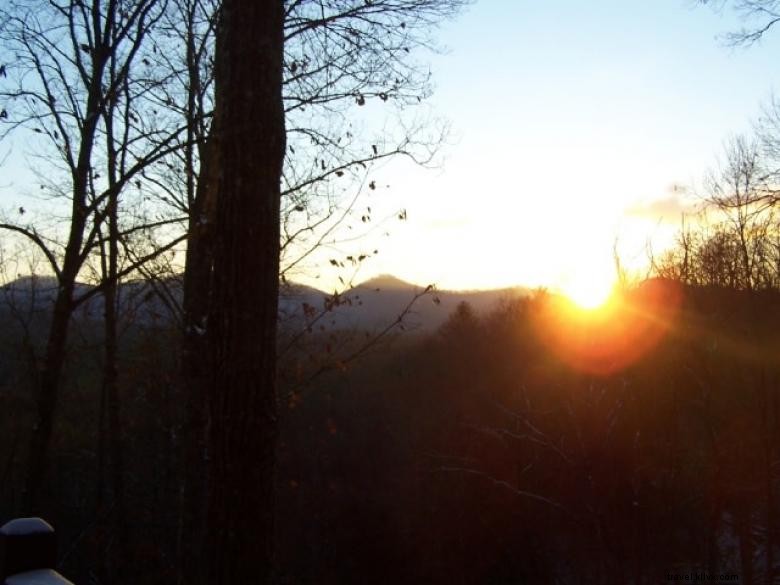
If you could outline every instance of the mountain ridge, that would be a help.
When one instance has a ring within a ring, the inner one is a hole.
[[[327,292],[307,284],[292,281],[280,285],[279,306],[280,322],[295,327],[304,327],[314,314],[329,313],[327,320],[332,327],[339,329],[357,329],[371,331],[383,328],[401,318],[408,328],[428,332],[441,325],[461,302],[468,302],[479,313],[487,312],[503,299],[530,294],[530,289],[518,287],[472,291],[443,290],[416,285],[389,274],[383,274],[371,278],[341,292]],[[135,319],[142,323],[174,323],[178,318],[167,304],[170,299],[162,299],[156,289],[147,281],[133,280],[122,283],[119,288],[120,308],[128,320]],[[22,276],[0,287],[0,306],[15,306],[38,312],[50,311],[57,289],[57,282],[54,277],[40,276]],[[103,300],[101,295],[96,295],[79,307],[75,314],[76,318],[88,320],[102,319]],[[165,282],[169,291],[180,304],[182,291],[180,278],[171,278]],[[90,289],[91,284],[77,283],[77,297]]]

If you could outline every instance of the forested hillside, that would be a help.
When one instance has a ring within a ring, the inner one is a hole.
[[[780,296],[773,292],[749,292],[656,279],[646,282],[613,303],[611,318],[581,312],[561,298],[542,293],[506,300],[481,316],[463,302],[436,331],[388,337],[358,359],[318,374],[314,385],[280,369],[281,426],[278,481],[279,583],[370,583],[657,582],[672,570],[752,573],[756,583],[777,560],[776,513],[780,356]],[[172,372],[174,330],[146,323],[129,329],[122,344],[122,365],[129,374],[120,391],[128,404],[123,440],[130,455],[126,470],[130,536],[128,547],[112,553],[136,583],[155,582],[173,568],[176,544],[166,537],[178,525],[178,429],[184,415]],[[100,353],[89,349],[89,328],[73,337],[86,346],[71,356],[52,478],[62,494],[45,508],[72,550],[64,561],[70,575],[86,575],[102,527],[93,509],[98,479],[92,466],[97,443]],[[4,337],[1,383],[3,500],[10,509],[19,493],[24,446],[17,438],[33,413],[23,335],[9,326]]]

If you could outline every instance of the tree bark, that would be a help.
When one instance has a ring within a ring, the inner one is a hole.
[[[221,37],[218,43],[216,98],[221,117],[219,147],[221,152],[214,246],[213,286],[207,329],[211,371],[209,399],[210,478],[208,524],[209,584],[269,583],[273,557],[273,493],[277,423],[276,400],[276,332],[278,295],[280,180],[285,148],[285,132],[282,93],[283,31],[284,7],[283,1],[226,0],[223,4]]]
[[[211,135],[203,151],[198,182],[190,213],[186,259],[186,268],[183,281],[183,303],[184,317],[182,337],[181,367],[182,395],[185,407],[181,438],[181,492],[178,564],[179,570],[178,583],[198,583],[204,579],[203,552],[205,533],[205,519],[203,513],[207,503],[206,475],[207,469],[207,443],[206,432],[208,393],[211,371],[209,364],[206,330],[212,285],[213,251],[213,237],[215,217],[214,205],[216,200],[218,163],[217,134],[218,116],[215,112]]]

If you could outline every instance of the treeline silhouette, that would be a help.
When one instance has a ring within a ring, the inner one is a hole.
[[[583,358],[604,339],[612,322],[590,323],[580,349],[550,344],[539,325],[555,326],[543,316],[561,301],[550,296],[513,300],[480,318],[463,304],[435,336],[415,341],[338,376],[285,416],[280,483],[282,570],[295,583],[421,582],[432,583],[655,583],[683,570],[739,574],[743,583],[773,582],[777,553],[778,376],[780,295],[682,285],[670,280],[652,280],[630,293],[627,301],[645,323],[663,320],[663,336],[618,369],[589,371]],[[616,361],[627,348],[618,345],[592,353],[602,361],[612,350]],[[582,335],[582,324],[569,322],[568,336]],[[645,326],[637,322],[620,337]]]
[[[604,314],[582,315],[561,299],[546,293],[506,300],[488,314],[478,314],[464,302],[434,335],[402,335],[302,388],[300,369],[311,357],[301,354],[280,364],[282,412],[277,495],[278,583],[654,583],[686,570],[738,574],[742,583],[773,583],[778,557],[777,485],[779,457],[780,295],[775,291],[692,285],[657,277],[628,290]],[[128,583],[169,583],[174,577],[181,518],[178,430],[183,423],[182,388],[175,375],[175,331],[148,323],[129,328],[123,337],[121,359],[124,430],[126,503],[131,512],[125,544],[100,519],[110,511],[96,506],[100,489],[107,509],[112,495],[96,483],[100,372],[99,329],[83,322],[75,331],[80,351],[71,351],[50,483],[44,487],[45,515],[57,525],[64,553],[63,573],[86,583],[108,543],[113,571]],[[25,331],[5,311],[0,374],[0,485],[3,517],[10,517],[20,494],[26,432],[33,419],[34,372],[26,368],[26,344],[38,343],[35,322]]]

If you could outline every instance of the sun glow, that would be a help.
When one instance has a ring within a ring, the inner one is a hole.
[[[536,329],[543,342],[566,364],[575,370],[596,375],[608,375],[628,367],[654,348],[667,333],[673,329],[682,298],[680,289],[675,283],[659,280],[650,280],[631,291],[617,292],[596,309],[586,310],[571,297],[552,295],[540,314]]]
[[[579,307],[586,310],[592,310],[600,307],[606,304],[613,290],[613,283],[605,282],[595,281],[575,282],[563,289],[563,293],[568,297]]]
[[[611,274],[597,271],[575,273],[560,284],[560,292],[580,308],[586,310],[594,310],[606,304],[614,290],[614,279]]]

